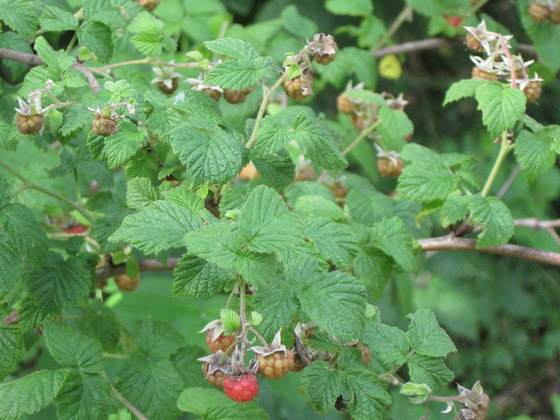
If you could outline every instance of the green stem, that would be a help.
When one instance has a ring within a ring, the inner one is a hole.
[[[262,101],[256,118],[254,127],[251,135],[248,141],[247,146],[249,150],[253,148],[258,139],[258,132],[265,112],[271,97],[274,91],[283,83],[287,76],[288,72],[286,70],[281,76],[264,96]]]
[[[128,358],[128,355],[123,354],[107,353],[104,352],[103,355],[104,358],[122,359],[124,359]]]
[[[403,10],[399,14],[386,33],[376,46],[376,49],[379,49],[383,47],[400,27],[409,16],[412,12],[412,6],[407,3]]]
[[[365,138],[379,126],[381,122],[381,119],[378,119],[378,120],[361,132],[355,140],[350,144],[341,152],[343,156],[345,156],[351,151]]]
[[[94,220],[85,207],[78,203],[76,203],[54,191],[34,183],[9,166],[1,162],[0,163],[0,167],[9,172],[15,176],[22,181],[27,188],[36,190],[64,202],[82,214],[89,221],[93,224]]]
[[[488,194],[492,186],[499,171],[501,165],[506,155],[513,149],[514,145],[509,145],[507,141],[507,130],[502,133],[501,139],[500,150],[493,167],[483,188],[481,192],[481,197],[486,197]]]
[[[73,35],[67,47],[66,52],[68,54],[69,54],[74,46],[77,39],[77,30]]]
[[[487,3],[491,0],[479,0],[473,7],[472,13],[474,14],[480,9]]]

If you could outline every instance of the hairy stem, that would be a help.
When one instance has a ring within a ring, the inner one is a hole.
[[[94,219],[89,213],[85,207],[78,203],[76,203],[52,190],[34,183],[9,166],[1,162],[0,163],[0,167],[7,171],[11,173],[15,176],[22,181],[27,188],[36,190],[64,202],[76,210],[84,216],[89,222],[93,223]]]
[[[500,145],[500,150],[493,167],[483,188],[480,194],[484,197],[487,196],[492,186],[499,171],[501,165],[506,155],[513,149],[512,145],[508,144],[507,137],[507,130],[502,133]]]
[[[281,76],[267,92],[264,96],[260,106],[258,112],[252,132],[250,137],[247,143],[247,147],[250,151],[253,148],[258,139],[258,131],[262,122],[263,117],[272,95],[277,88],[283,83],[287,76],[288,72],[286,70]]]

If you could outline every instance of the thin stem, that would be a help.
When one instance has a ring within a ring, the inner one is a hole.
[[[245,352],[247,339],[248,324],[246,316],[246,285],[244,279],[240,286],[240,315],[242,328],[241,337],[241,360],[244,360],[245,356]]]
[[[456,396],[445,396],[429,395],[428,398],[429,399],[433,401],[444,402],[451,402],[461,400],[465,398],[466,397],[458,395]]]
[[[519,163],[518,162],[514,169],[511,173],[506,181],[500,189],[498,193],[497,192],[496,197],[501,199],[506,193],[509,189],[512,184],[519,173],[521,168],[521,164]]]
[[[128,358],[128,355],[123,354],[107,353],[104,352],[103,355],[104,358],[122,359],[124,359]]]
[[[131,65],[140,64],[146,64],[150,62],[150,58],[145,58],[143,59],[133,60],[122,62],[105,65],[106,66],[94,67],[90,68],[90,70],[101,71],[105,71],[114,68]]]
[[[263,97],[255,122],[252,132],[247,144],[247,147],[249,150],[253,148],[258,139],[258,132],[265,112],[271,97],[275,90],[283,83],[289,73],[286,70],[281,76],[268,91]]]
[[[234,286],[230,294],[226,303],[225,308],[228,308],[234,295],[237,293],[241,281],[237,281]]]
[[[145,416],[120,393],[115,387],[111,385],[111,390],[114,397],[118,400],[125,406],[140,420],[147,420],[149,419]]]
[[[511,86],[512,88],[516,88],[516,73],[514,61],[510,51],[507,45],[507,44],[506,40],[504,36],[500,36],[500,40],[503,48],[508,59],[510,65],[511,81]]]
[[[386,33],[376,46],[377,49],[382,48],[391,38],[404,22],[409,17],[412,12],[412,7],[408,2],[399,14]]]
[[[344,157],[349,153],[365,138],[378,127],[381,122],[381,119],[379,119],[370,125],[360,132],[358,136],[341,152]],[[318,183],[322,183],[325,179],[328,173],[328,170],[324,170],[319,177],[317,181]]]
[[[67,47],[66,52],[68,54],[69,54],[74,46],[77,39],[77,30],[73,35]]]
[[[268,343],[267,342],[257,330],[253,327],[249,325],[248,328],[261,342],[264,345],[262,346],[268,347]]]
[[[34,183],[26,178],[18,172],[9,166],[1,162],[0,163],[0,167],[11,173],[19,179],[25,184],[27,188],[33,189],[44,193],[45,194],[64,202],[82,214],[86,219],[92,223],[94,222],[94,220],[85,207],[78,203],[76,203],[65,197],[49,189]]]
[[[505,157],[514,146],[508,144],[507,139],[507,130],[503,132],[501,137],[500,150],[493,167],[483,188],[480,194],[484,197],[486,197],[490,190],[492,186],[499,171],[501,165]]]

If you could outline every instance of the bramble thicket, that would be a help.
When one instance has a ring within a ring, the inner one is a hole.
[[[560,173],[556,164],[559,147],[560,0],[412,0],[389,2],[365,0],[202,0],[0,0],[0,419],[12,419],[343,419],[560,419],[560,235]]]

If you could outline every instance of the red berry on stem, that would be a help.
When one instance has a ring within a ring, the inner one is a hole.
[[[462,20],[463,19],[459,16],[449,16],[451,17],[447,17],[446,20],[450,25],[456,28],[461,24]]]
[[[256,376],[249,374],[248,375],[238,376],[235,377],[231,376],[224,376],[222,384],[226,395],[235,402],[247,402],[253,400],[259,390],[258,382]]]

